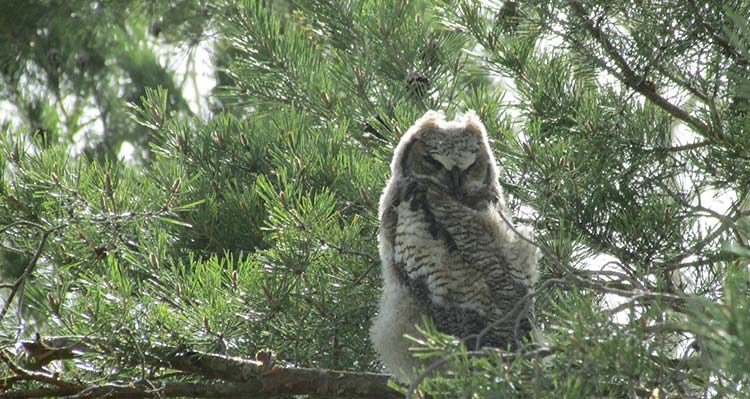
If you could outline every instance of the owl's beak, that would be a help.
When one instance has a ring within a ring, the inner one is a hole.
[[[462,187],[463,171],[456,166],[455,166],[449,171],[450,181],[450,186],[451,190],[454,195],[460,195]]]

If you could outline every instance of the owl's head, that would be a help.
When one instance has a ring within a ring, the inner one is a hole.
[[[395,150],[391,168],[395,178],[409,178],[431,182],[450,193],[458,196],[479,191],[489,186],[495,186],[498,174],[495,159],[490,148],[485,128],[474,112],[470,111],[454,121],[446,121],[443,114],[435,111],[428,111],[404,135]]]

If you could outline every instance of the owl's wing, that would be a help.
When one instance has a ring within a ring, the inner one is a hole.
[[[429,207],[434,216],[439,231],[454,248],[445,259],[448,263],[444,268],[450,270],[447,295],[448,299],[444,304],[433,304],[436,321],[441,318],[451,333],[463,337],[480,332],[488,325],[498,321],[482,340],[482,345],[503,346],[510,344],[515,347],[516,341],[527,334],[531,328],[528,316],[530,307],[522,306],[515,315],[508,315],[529,290],[529,280],[522,264],[530,259],[513,252],[518,244],[510,235],[504,220],[494,213],[495,206],[479,210],[445,195],[436,195],[429,202]]]
[[[396,237],[396,227],[398,223],[398,215],[396,208],[400,202],[399,198],[398,187],[394,185],[394,187],[388,187],[385,191],[384,197],[381,201],[380,216],[380,234],[381,244],[389,245],[391,253]],[[388,254],[392,257],[392,253]]]
[[[432,207],[433,197],[423,185],[408,181],[401,181],[398,191],[398,195],[391,199],[390,206],[381,209],[381,236],[384,240],[393,242],[392,263],[400,284],[407,287],[418,304],[432,317],[441,331],[454,335],[463,337],[486,323],[483,318],[491,301],[491,293],[481,272],[465,260],[459,250],[459,244],[445,226],[450,220],[437,220],[443,215],[436,215]]]
[[[462,338],[479,333],[489,324],[505,315],[525,293],[525,287],[514,278],[496,236],[491,230],[493,221],[481,220],[481,212],[452,198],[418,184],[402,181],[400,185],[391,189],[381,203],[381,247],[384,263],[403,286],[407,287],[420,306],[432,317],[440,331]],[[514,342],[514,319],[496,327],[483,337],[482,344],[503,347]],[[518,334],[525,335],[527,328],[522,326]]]

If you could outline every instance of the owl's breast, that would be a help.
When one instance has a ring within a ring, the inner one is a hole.
[[[396,231],[394,252],[394,261],[403,265],[410,278],[418,278],[429,274],[436,269],[438,265],[444,263],[449,252],[447,246],[441,241],[436,229],[425,215],[422,209],[412,209],[411,205],[405,202],[397,206],[398,220]]]
[[[463,264],[463,268],[481,278],[488,288],[489,301],[495,305],[499,303],[512,301],[521,291],[525,292],[529,285],[527,276],[523,269],[519,267],[518,262],[508,248],[514,245],[505,221],[499,216],[499,211],[493,206],[476,209],[470,205],[439,193],[433,196],[428,195],[431,215],[440,222],[442,234],[449,237],[455,248],[455,252]]]
[[[399,205],[397,209],[399,216],[396,228],[394,251],[394,262],[402,267],[402,283],[409,286],[418,301],[430,305],[448,305],[473,310],[481,314],[485,313],[490,301],[489,287],[486,280],[486,276],[477,269],[476,265],[469,263],[441,222],[437,221],[429,206],[425,204],[418,206],[404,202]]]

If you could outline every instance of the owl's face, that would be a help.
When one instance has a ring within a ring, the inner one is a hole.
[[[399,164],[392,165],[399,168],[402,176],[430,182],[454,196],[461,198],[484,189],[496,181],[495,161],[491,154],[484,128],[473,113],[466,115],[463,121],[445,122],[440,114],[430,112],[418,121],[403,138],[396,152]]]

